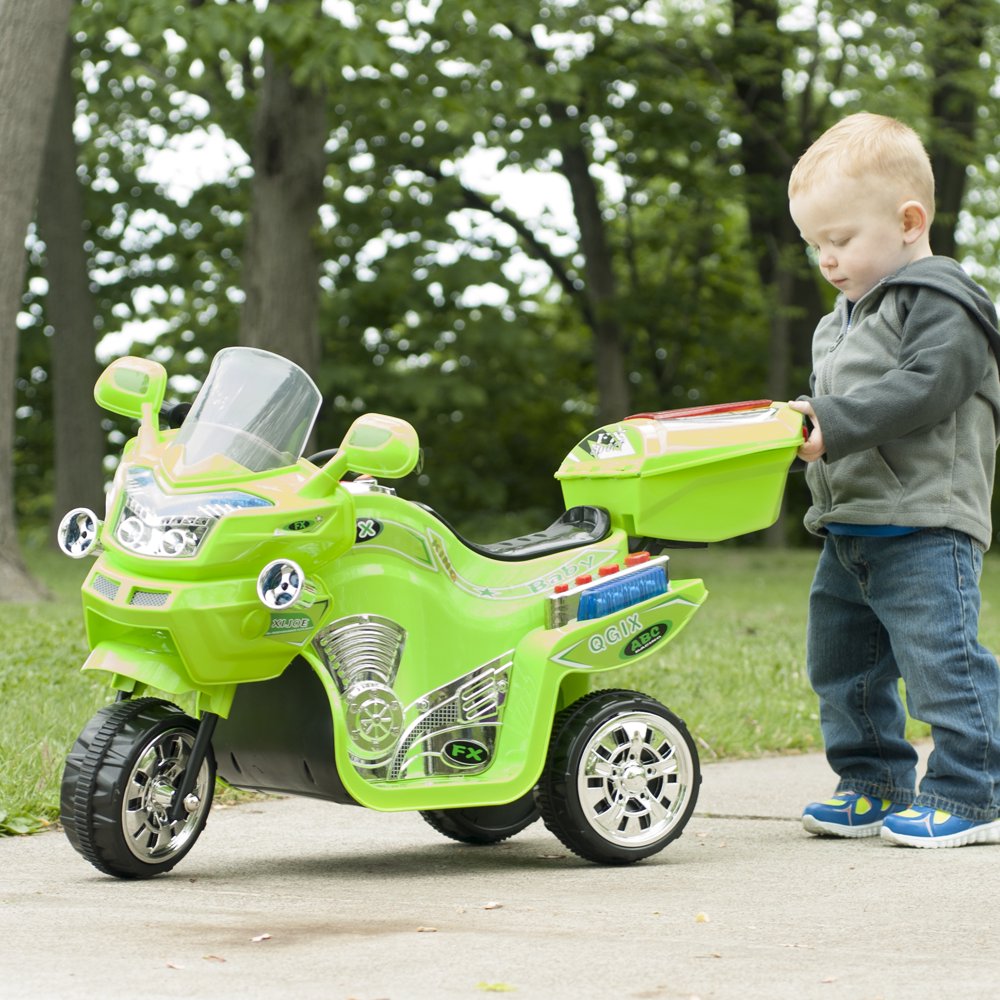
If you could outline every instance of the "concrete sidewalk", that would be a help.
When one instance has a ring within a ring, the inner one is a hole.
[[[833,791],[833,776],[820,755],[706,764],[697,813],[681,839],[655,858],[624,869],[593,866],[575,858],[538,823],[505,845],[472,849],[441,838],[417,814],[382,814],[303,799],[268,800],[214,811],[198,845],[172,874],[137,884],[103,877],[74,852],[60,832],[0,841],[0,992],[6,998],[312,997],[336,1000],[447,1000],[505,993],[524,998],[823,1000],[993,1000],[1000,989],[1000,947],[997,936],[999,847],[922,851],[889,847],[876,838],[848,842],[805,835],[796,817],[805,802]]]

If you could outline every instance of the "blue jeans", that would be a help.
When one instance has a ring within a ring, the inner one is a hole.
[[[827,536],[810,594],[807,646],[809,678],[820,700],[820,718],[828,762],[839,777],[838,789],[940,809],[970,820],[991,820],[1000,816],[1000,669],[994,656],[978,642],[982,553],[966,534],[947,529],[926,529],[900,537]],[[904,737],[905,715],[898,688],[898,678],[904,679],[909,714],[931,725],[934,746],[918,794],[914,797],[916,753]]]

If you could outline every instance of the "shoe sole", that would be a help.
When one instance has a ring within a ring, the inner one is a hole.
[[[935,837],[903,834],[883,826],[881,833],[882,839],[893,845],[928,849],[961,847],[977,844],[1000,844],[1000,819],[989,824],[953,834]]]
[[[855,826],[850,826],[825,822],[817,819],[811,815],[803,815],[802,820],[803,829],[810,833],[818,836],[831,836],[852,839],[870,837],[878,835],[882,826],[882,821],[877,821],[872,823]]]

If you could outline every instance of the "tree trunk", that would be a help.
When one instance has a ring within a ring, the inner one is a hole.
[[[630,412],[630,391],[625,368],[621,328],[616,316],[617,287],[611,254],[607,242],[595,183],[590,174],[586,154],[581,145],[562,147],[562,171],[570,186],[575,216],[580,229],[580,247],[585,259],[586,293],[593,319],[593,327],[599,423],[605,424],[620,420]]]
[[[318,259],[312,235],[322,201],[325,170],[324,146],[327,136],[324,93],[293,85],[290,68],[266,53],[264,74],[254,128],[252,200],[243,264],[245,302],[242,313],[240,343],[279,353],[315,376],[320,361]]]
[[[83,196],[77,174],[76,146],[73,131],[75,92],[70,69],[70,43],[67,37],[39,187],[37,222],[39,234],[46,246],[45,269],[50,291],[46,304],[46,316],[52,326],[50,376],[52,380],[55,484],[52,513],[53,531],[67,510],[77,506],[89,506],[100,514],[104,505],[104,437],[101,427],[101,412],[94,400],[93,390],[99,371],[95,356],[97,334],[93,322],[95,310],[90,290],[86,255],[83,250],[84,230]]]
[[[771,322],[768,392],[773,398],[784,399],[800,388],[795,382],[794,363],[808,360],[812,331],[823,310],[815,276],[806,268],[800,237],[788,213],[787,184],[793,164],[813,136],[799,135],[783,91],[783,72],[793,61],[791,40],[778,29],[779,5],[775,0],[733,0],[733,23],[732,78],[736,96],[745,116],[741,156],[745,173],[750,239],[762,287],[770,294]]]
[[[0,145],[6,167],[0,171],[0,300],[0,600],[36,600],[45,597],[45,589],[32,578],[23,564],[17,531],[13,479],[14,474],[15,382],[18,337],[16,319],[22,299],[26,265],[25,239],[35,203],[47,129],[58,78],[58,72],[73,0],[4,0],[0,5],[0,128]]]
[[[749,234],[759,279],[770,309],[767,393],[772,399],[785,400],[805,390],[796,369],[808,361],[812,332],[823,310],[815,276],[806,266],[801,241],[788,212],[787,185],[792,166],[812,136],[799,135],[784,94],[783,75],[786,66],[793,65],[791,39],[778,29],[779,5],[775,0],[733,0],[732,80],[735,94],[744,114],[741,155],[745,176]],[[784,513],[766,535],[768,545],[783,545],[786,535]]]
[[[935,253],[952,257],[956,255],[955,231],[966,188],[967,169],[975,154],[975,132],[978,110],[993,77],[979,65],[987,26],[996,15],[996,0],[940,0],[937,4],[938,20],[934,33],[928,35],[928,62],[933,75],[931,102],[931,126],[928,147],[936,183],[936,215],[931,230],[931,246]]]

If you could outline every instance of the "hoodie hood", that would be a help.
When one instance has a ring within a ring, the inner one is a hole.
[[[994,355],[1000,362],[1000,333],[996,308],[984,289],[971,278],[954,259],[941,256],[933,256],[917,260],[896,272],[883,281],[883,287],[904,285],[927,287],[949,296],[961,305],[978,323],[987,337]]]

